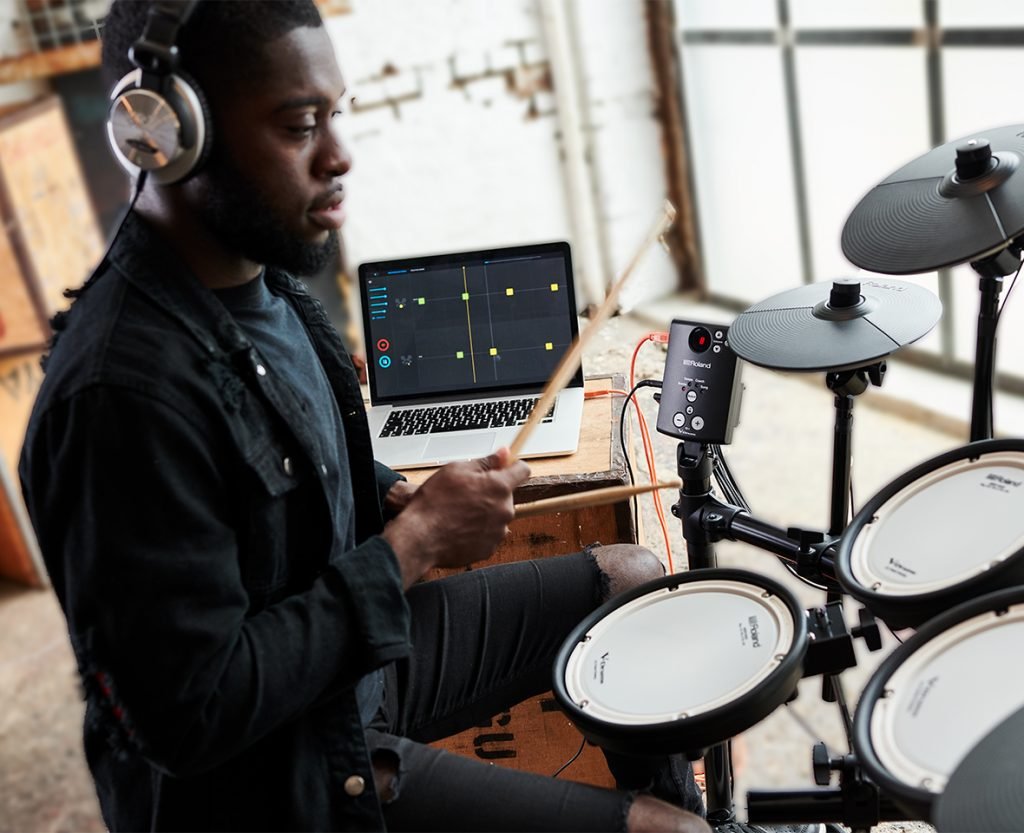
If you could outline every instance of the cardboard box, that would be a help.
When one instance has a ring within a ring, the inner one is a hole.
[[[48,329],[45,325],[40,309],[33,298],[10,241],[6,233],[0,233],[0,355],[10,354],[28,349],[37,349],[46,343]]]
[[[62,295],[65,288],[80,286],[103,255],[103,242],[59,99],[51,96],[0,119],[0,214],[9,235],[9,243],[39,315],[44,319],[67,307],[69,301]]]

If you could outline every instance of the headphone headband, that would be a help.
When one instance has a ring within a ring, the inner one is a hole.
[[[142,34],[129,50],[129,59],[145,73],[168,75],[177,68],[178,50],[175,44],[179,30],[185,25],[196,7],[197,0],[188,0],[179,3],[160,2],[154,3],[149,10],[145,27]]]

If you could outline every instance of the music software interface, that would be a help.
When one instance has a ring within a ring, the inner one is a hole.
[[[565,260],[560,253],[551,253],[486,260],[464,260],[367,273],[365,287],[366,311],[377,400],[453,391],[473,391],[529,385],[543,386],[572,342],[575,301],[567,281]]]

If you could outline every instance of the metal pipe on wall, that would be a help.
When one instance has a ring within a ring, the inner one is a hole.
[[[588,135],[583,81],[566,0],[537,0],[551,69],[562,144],[568,203],[573,231],[573,258],[577,275],[578,303],[581,307],[600,303],[606,295],[609,272],[603,244],[605,231],[598,215],[591,151]]]

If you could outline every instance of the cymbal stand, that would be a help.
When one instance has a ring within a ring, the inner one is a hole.
[[[1020,267],[1021,248],[1017,238],[995,255],[970,263],[979,276],[979,288],[981,295],[977,324],[970,435],[971,442],[993,438],[993,399],[995,368],[996,332],[999,314],[999,301],[1004,277],[1015,273]]]
[[[826,385],[834,394],[834,405],[836,412],[833,436],[833,464],[831,490],[829,535],[839,538],[846,526],[850,515],[850,490],[852,459],[852,435],[854,398],[864,392],[870,385],[881,386],[886,370],[886,362],[882,362],[850,370],[827,372],[825,379]],[[849,729],[850,719],[842,697],[841,684],[836,676],[826,675],[822,680],[822,698],[827,702],[839,702],[843,715],[844,725]],[[841,595],[835,585],[827,587],[827,598],[829,603],[841,600]]]
[[[833,466],[832,473],[829,534],[838,537],[845,528],[849,520],[850,506],[849,496],[852,455],[853,400],[871,385],[881,386],[886,370],[886,363],[883,361],[875,364],[849,370],[826,373],[826,386],[835,394],[834,405],[836,411],[833,440]]]

